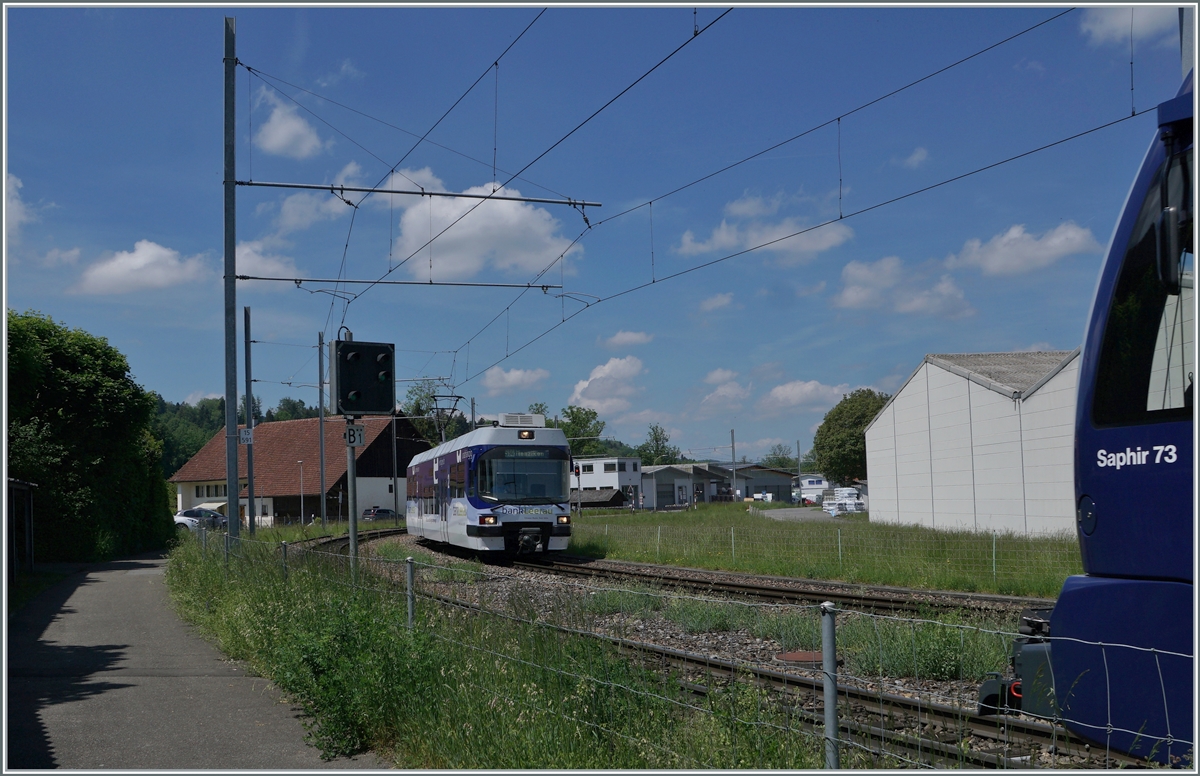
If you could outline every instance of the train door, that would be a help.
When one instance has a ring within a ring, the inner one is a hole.
[[[438,501],[438,536],[441,541],[445,542],[449,542],[448,515],[450,509],[449,498],[449,473],[446,467],[442,467],[437,485]]]

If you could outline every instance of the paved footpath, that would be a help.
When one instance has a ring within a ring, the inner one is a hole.
[[[169,604],[163,573],[166,561],[155,554],[85,567],[43,593],[9,619],[7,639],[7,732],[5,744],[5,769],[221,769],[311,770],[337,768],[380,769],[388,766],[371,755],[323,762],[317,749],[305,743],[301,710],[284,700],[271,682],[249,675],[244,665],[227,659],[178,616]]]

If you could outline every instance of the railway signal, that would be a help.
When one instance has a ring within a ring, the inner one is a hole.
[[[336,410],[345,416],[356,417],[367,415],[392,415],[396,404],[394,370],[394,344],[348,340],[337,340],[330,343],[332,370],[330,392]]]

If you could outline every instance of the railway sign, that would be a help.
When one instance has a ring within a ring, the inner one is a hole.
[[[365,426],[361,425],[348,425],[344,431],[343,436],[346,441],[348,447],[359,447],[365,445]]]
[[[238,434],[238,443],[242,445],[249,445],[253,444],[253,428],[240,428]]]

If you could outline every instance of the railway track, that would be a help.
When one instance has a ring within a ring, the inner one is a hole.
[[[567,556],[512,561],[515,567],[580,577],[618,579],[664,587],[681,588],[697,592],[716,592],[781,603],[810,604],[832,601],[841,608],[914,613],[940,609],[997,609],[1052,608],[1055,601],[1047,599],[945,591],[923,591],[903,588],[866,586],[813,580],[768,579],[733,573],[621,562],[618,566],[597,563],[590,559]]]
[[[1093,755],[1088,744],[1060,726],[1016,716],[975,714],[971,709],[839,682],[839,738],[884,756],[899,756],[935,766],[998,768],[1030,768],[1040,751],[1054,751],[1058,756],[1088,758],[1110,766],[1144,766],[1144,761],[1115,753]],[[938,594],[948,600],[930,602],[922,592],[893,588],[875,590],[853,585],[820,585],[822,590],[802,590],[784,586],[788,579],[765,585],[761,579],[740,582],[735,575],[721,574],[732,579],[688,579],[669,567],[628,564],[630,569],[602,568],[586,559],[564,557],[512,561],[513,567],[565,575],[631,580],[651,584],[733,594],[785,603],[808,603],[832,600],[840,606],[913,612],[926,608],[1053,605],[1045,600],[974,594]],[[805,674],[695,653],[646,642],[543,622],[540,626],[606,642],[644,662],[686,677],[680,684],[691,693],[708,694],[713,688],[694,680],[704,677],[747,682],[772,689],[794,718],[813,730],[823,729],[823,682],[819,670]],[[450,606],[503,617],[511,616],[450,595],[428,592],[423,596]],[[315,540],[312,547],[336,554],[348,553],[348,535]],[[360,544],[406,533],[404,528],[370,530],[359,534]],[[712,573],[684,569],[685,573]]]
[[[1092,755],[1089,744],[1058,725],[1018,717],[981,716],[966,708],[952,706],[839,682],[839,740],[856,744],[881,757],[899,757],[935,766],[1028,769],[1040,751],[1052,751],[1058,756],[1107,760],[1106,766],[1144,766],[1144,761],[1115,753]],[[704,696],[714,689],[695,680],[707,677],[746,682],[778,692],[778,701],[809,729],[824,729],[823,682],[821,675],[804,675],[540,621],[538,626],[612,644],[622,653],[638,656],[643,663],[665,672],[678,672],[683,690]],[[461,609],[512,619],[516,618],[446,594],[424,593],[422,597]]]

